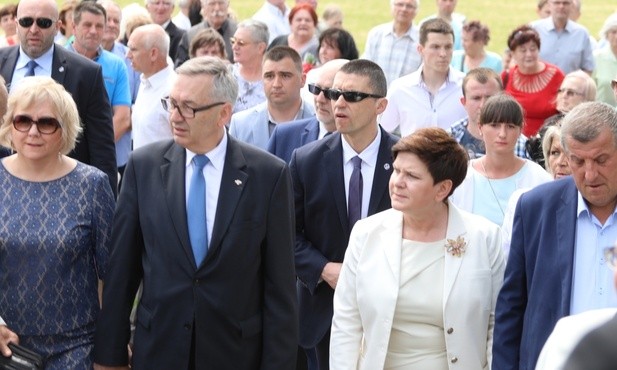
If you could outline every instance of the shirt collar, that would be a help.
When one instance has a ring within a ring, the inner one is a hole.
[[[583,197],[580,191],[577,191],[577,217],[581,217],[584,213],[585,214],[591,218],[595,217],[591,212],[587,203]],[[613,211],[612,215],[617,217],[617,206]]]
[[[304,104],[305,104],[303,99],[301,99],[301,103],[300,107],[298,111],[294,117],[291,121],[285,121],[283,122],[288,122],[295,121],[301,119],[302,119],[302,113],[304,110]],[[282,123],[275,120],[274,120],[269,111],[270,110],[267,110],[268,114],[268,117],[269,121],[275,124]],[[265,102],[266,104],[266,110],[267,108],[267,102]]]
[[[216,170],[222,172],[224,165],[227,146],[228,140],[226,131],[222,139],[218,145],[210,151],[206,153],[204,153],[208,158],[210,162]],[[193,152],[186,148],[186,161],[185,165],[186,167],[190,166],[193,158],[197,154]]]
[[[51,74],[55,44],[50,48],[38,58],[32,59],[27,55],[20,45],[20,51],[18,59],[15,66],[15,69],[25,68],[27,63],[31,60],[37,61],[38,66],[47,72],[51,75]]]
[[[353,157],[358,156],[362,159],[363,163],[372,164],[376,162],[370,158],[376,158],[376,153],[378,152],[381,139],[381,130],[377,126],[377,134],[373,141],[360,153],[356,152],[345,139],[343,135],[341,135],[342,146],[343,150],[343,163],[345,164],[349,162]]]

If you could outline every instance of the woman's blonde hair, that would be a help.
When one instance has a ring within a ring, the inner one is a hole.
[[[35,76],[25,78],[18,83],[11,92],[8,99],[8,109],[0,126],[0,145],[7,147],[12,147],[12,141],[11,137],[13,120],[15,113],[18,109],[30,108],[42,103],[47,102],[51,104],[55,118],[60,122],[61,136],[61,142],[60,153],[67,154],[74,149],[82,129],[78,112],[75,102],[69,93],[59,84],[50,77]]]

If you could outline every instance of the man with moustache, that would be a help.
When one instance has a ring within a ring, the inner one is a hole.
[[[179,45],[177,54],[171,57],[175,60],[175,67],[179,66],[189,59],[189,47],[192,40],[199,31],[210,27],[220,33],[224,40],[228,58],[231,63],[234,63],[231,39],[237,30],[237,23],[229,17],[229,0],[201,0],[203,20],[202,22],[190,28],[182,38]]]

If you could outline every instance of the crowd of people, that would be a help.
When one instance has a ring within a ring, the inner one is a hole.
[[[112,0],[22,0],[0,7],[0,186],[0,355],[10,357],[16,343],[41,355],[47,369],[406,369],[573,369],[613,369],[617,341],[610,335],[617,322],[617,86],[617,11],[607,17],[597,40],[579,23],[581,0],[539,0],[537,19],[511,30],[503,56],[485,49],[491,37],[487,24],[456,12],[457,0],[436,0],[437,13],[416,21],[420,0],[389,0],[392,21],[369,29],[362,54],[337,5],[320,6],[316,0],[266,0],[250,19],[237,19],[230,0],[151,0],[122,7]]]

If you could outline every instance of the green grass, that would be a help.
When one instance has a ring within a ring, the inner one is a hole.
[[[500,54],[506,46],[506,39],[511,30],[520,25],[536,19],[536,0],[459,0],[456,11],[466,15],[468,20],[478,20],[488,25],[491,31],[491,41],[487,48]],[[389,0],[321,0],[317,10],[319,14],[326,4],[334,2],[340,5],[344,13],[344,27],[353,34],[360,50],[364,49],[366,36],[369,30],[374,26],[391,20]],[[596,38],[605,18],[617,9],[617,4],[611,0],[583,0],[582,16],[579,22],[588,28],[591,34]],[[251,17],[263,3],[264,0],[230,0],[232,9],[236,12],[240,20]],[[435,2],[431,0],[422,0],[416,21],[436,12]],[[118,0],[122,7],[134,1],[133,0]],[[288,5],[294,5],[294,0],[287,0]]]

